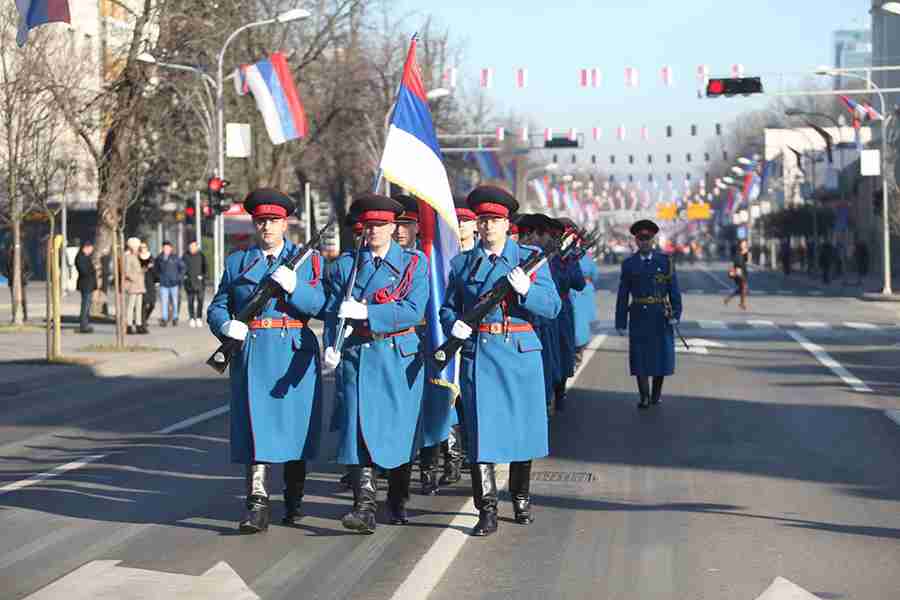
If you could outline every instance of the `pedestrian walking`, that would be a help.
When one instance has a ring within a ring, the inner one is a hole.
[[[792,251],[789,239],[786,239],[781,242],[780,256],[783,272],[786,277],[791,276],[792,266]]]
[[[868,276],[869,270],[869,251],[868,246],[864,240],[860,239],[855,243],[854,256],[858,278],[857,285],[862,285],[864,280]]]
[[[535,317],[553,319],[560,313],[561,301],[548,267],[544,264],[531,277],[518,266],[540,250],[507,239],[510,217],[519,209],[516,200],[505,190],[492,186],[479,186],[468,195],[468,204],[477,215],[480,240],[473,248],[452,259],[447,292],[440,316],[446,333],[463,341],[460,382],[471,471],[472,491],[479,518],[471,535],[486,536],[495,533],[498,527],[498,495],[495,471],[495,463],[509,463],[509,488],[516,523],[529,525],[533,520],[530,491],[532,460],[548,455],[548,432],[544,388],[533,383],[544,377],[541,344],[533,324]],[[469,310],[500,280],[505,278],[512,287],[510,295],[487,315],[477,327],[472,328],[459,318]]]
[[[185,266],[185,275],[184,284],[188,302],[189,326],[193,328],[202,326],[202,315],[205,298],[206,280],[208,275],[206,257],[200,250],[199,245],[196,241],[192,241],[182,259]]]
[[[616,306],[616,328],[621,337],[628,333],[629,339],[629,363],[631,375],[636,377],[639,394],[638,409],[646,409],[652,404],[660,404],[664,377],[675,374],[674,328],[682,317],[682,300],[677,278],[671,257],[663,253],[653,251],[653,239],[660,229],[651,220],[641,220],[634,223],[630,229],[638,246],[638,252],[623,262]],[[652,376],[652,390],[649,380]]]
[[[246,465],[246,514],[239,524],[239,531],[249,534],[267,530],[271,515],[268,475],[271,463],[283,463],[285,513],[281,523],[293,526],[299,523],[306,476],[306,461],[316,457],[319,447],[321,404],[321,374],[318,338],[307,325],[310,318],[319,313],[325,302],[319,253],[315,253],[295,271],[283,264],[301,250],[285,237],[288,227],[287,219],[294,210],[292,199],[274,189],[256,189],[244,200],[244,209],[252,216],[257,242],[250,248],[233,253],[227,258],[223,278],[206,314],[210,331],[220,339],[229,338],[243,341],[242,349],[231,364],[230,435],[232,462]],[[283,291],[267,303],[261,314],[247,324],[234,319],[261,283],[267,280],[275,282]]]
[[[834,248],[828,239],[824,239],[818,249],[818,255],[819,265],[822,271],[822,277],[823,283],[827,285],[831,283],[832,268],[834,261]]]
[[[149,319],[156,305],[157,287],[158,280],[154,266],[154,260],[147,243],[142,242],[139,249],[138,256],[144,274],[145,288],[145,292],[142,304],[142,321],[144,329],[148,329],[149,325]]]
[[[185,273],[185,269],[183,261],[173,253],[173,247],[170,241],[164,241],[161,254],[156,257],[155,267],[159,283],[159,291],[161,310],[160,326],[165,327],[170,323],[174,326],[178,325],[179,307],[179,288]]]
[[[403,207],[393,199],[374,194],[364,194],[355,198],[350,208],[357,221],[363,224],[363,245],[357,252],[345,252],[331,266],[328,278],[328,303],[325,309],[327,347],[323,359],[326,366],[335,369],[340,388],[336,396],[340,403],[332,423],[338,438],[337,462],[349,466],[354,499],[353,508],[342,520],[343,527],[369,535],[375,531],[376,493],[375,464],[388,470],[388,517],[392,524],[408,523],[406,507],[409,497],[412,459],[419,448],[416,439],[421,411],[425,370],[417,326],[423,321],[429,298],[427,258],[419,250],[401,248],[392,238]],[[353,326],[340,352],[333,347],[340,319]],[[355,274],[355,281],[348,300],[347,287]]]
[[[11,245],[6,254],[5,259],[2,264],[3,269],[3,275],[6,277],[9,289],[12,319],[14,322],[16,310],[21,309],[24,321],[28,321],[27,292],[27,285],[32,276],[31,264],[26,252],[21,252],[21,296],[19,306],[17,309],[13,295],[13,277],[15,254],[15,248]]]
[[[143,325],[142,299],[146,290],[144,272],[138,257],[140,246],[140,239],[131,236],[126,243],[123,265],[123,287],[126,297],[126,330],[128,334],[143,333],[149,333]]]
[[[748,275],[749,253],[747,242],[746,240],[741,240],[737,248],[733,259],[733,263],[728,275],[734,282],[736,287],[734,292],[724,298],[723,302],[726,306],[736,296],[740,297],[739,307],[743,310],[747,310],[747,297],[749,293],[749,280]]]
[[[75,259],[75,265],[77,273],[76,289],[81,293],[79,328],[79,333],[92,333],[93,329],[89,323],[93,292],[97,289],[98,285],[96,269],[91,258],[94,251],[93,241],[85,240],[81,245]]]

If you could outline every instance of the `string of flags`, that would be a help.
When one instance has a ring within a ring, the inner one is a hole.
[[[601,69],[596,67],[583,67],[576,70],[575,82],[578,87],[585,88],[602,88],[604,75]],[[641,75],[640,70],[633,66],[626,66],[623,70],[623,83],[626,88],[636,89],[640,87]],[[675,69],[670,65],[663,65],[658,72],[659,81],[662,85],[670,88],[675,86]],[[479,84],[482,89],[490,89],[494,87],[495,81],[495,69],[491,67],[482,67],[480,71]],[[516,88],[521,89],[527,88],[529,84],[529,73],[527,67],[515,67],[513,71],[513,81]],[[709,65],[698,65],[695,71],[695,77],[698,90],[705,90],[711,74]],[[446,87],[455,88],[458,83],[458,67],[448,67],[443,74],[443,82]],[[731,65],[729,72],[732,78],[744,78],[745,69],[743,64],[736,63]]]
[[[517,139],[523,143],[528,143],[530,130],[527,126],[522,126],[518,132]],[[627,137],[627,126],[620,125],[615,128],[615,137],[621,141],[625,141]],[[578,139],[579,132],[577,128],[567,128],[564,138],[575,143]],[[603,139],[604,131],[602,127],[594,126],[591,130],[591,136],[594,141],[599,141]],[[556,139],[556,131],[551,127],[546,127],[544,131],[544,142],[550,142]],[[640,140],[645,141],[650,141],[651,133],[649,126],[641,126],[639,130]],[[499,127],[495,129],[496,141],[503,142],[506,138],[506,128]],[[665,137],[674,137],[675,129],[668,124],[665,128]],[[699,126],[695,124],[690,126],[690,135],[696,137],[699,133]],[[714,127],[715,135],[722,135],[722,125],[715,122]]]

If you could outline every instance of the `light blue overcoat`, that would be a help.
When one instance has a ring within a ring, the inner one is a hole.
[[[579,262],[585,281],[585,286],[583,290],[571,290],[570,295],[574,312],[574,319],[575,345],[577,349],[589,344],[592,335],[591,327],[597,316],[596,291],[599,287],[599,280],[600,272],[594,259],[591,255],[584,255]]]

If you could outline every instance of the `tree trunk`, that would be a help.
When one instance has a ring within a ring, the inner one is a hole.
[[[12,248],[13,265],[10,271],[12,296],[11,321],[13,325],[24,325],[24,316],[20,310],[21,306],[23,278],[21,216],[21,200],[16,192],[12,199],[13,207],[11,217],[13,243]]]

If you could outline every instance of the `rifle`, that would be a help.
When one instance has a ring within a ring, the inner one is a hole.
[[[235,320],[248,323],[262,313],[270,299],[284,290],[268,276],[258,286],[242,310],[235,316]],[[243,342],[232,338],[227,338],[205,363],[220,373],[224,373],[234,355],[241,349]],[[295,271],[308,260],[326,232],[336,223],[332,217],[325,226],[314,235],[304,247],[282,264]]]
[[[364,243],[365,236],[360,236],[355,249],[354,264],[348,282],[344,296],[344,301],[351,300],[359,268],[362,247]],[[336,332],[336,339],[333,347],[336,352],[340,353],[347,334],[345,326],[347,319],[343,318],[338,321]]]
[[[668,323],[672,320],[674,312],[671,303],[671,299],[667,293],[662,293],[657,296],[663,305],[665,317]],[[662,276],[671,284],[674,271],[674,262],[671,256],[669,259],[669,271],[667,276]],[[672,325],[675,332],[681,340],[687,350],[690,350],[690,347],[681,333],[677,323]]]
[[[496,281],[491,290],[482,296],[475,305],[458,319],[474,329],[513,289],[507,278],[504,277]],[[575,239],[575,235],[566,235],[559,244],[554,242],[552,246],[534,254],[518,266],[529,276],[534,273],[554,256],[566,250],[573,244]],[[442,371],[451,358],[462,346],[465,340],[450,336],[441,346],[434,351],[431,358],[438,371]]]

